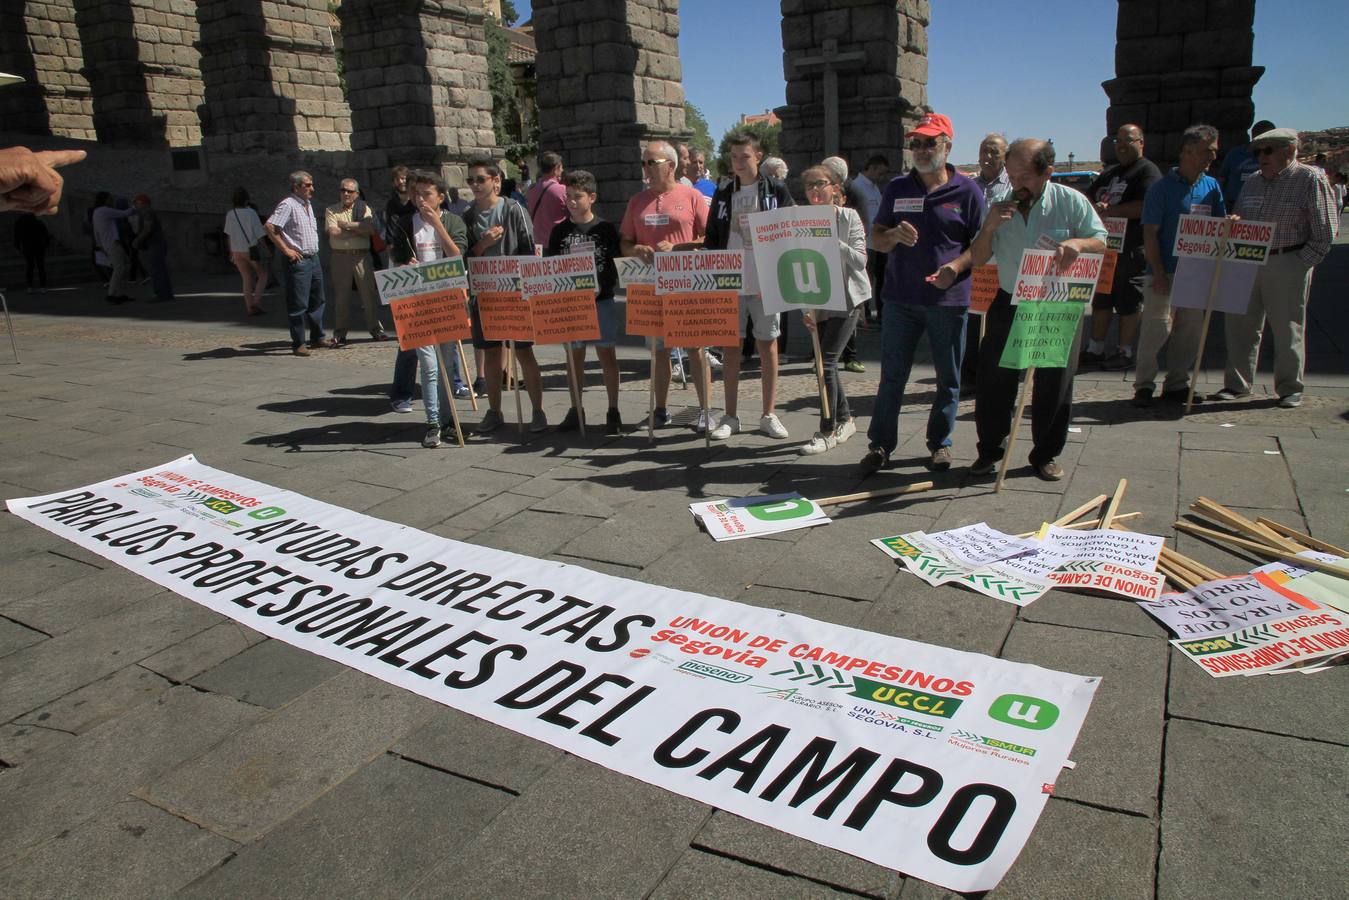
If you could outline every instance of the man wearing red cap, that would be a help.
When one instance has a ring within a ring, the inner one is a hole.
[[[913,157],[913,170],[891,181],[882,198],[871,232],[871,247],[889,256],[882,291],[881,376],[868,436],[869,449],[861,465],[869,473],[886,466],[898,443],[898,422],[903,395],[919,339],[926,331],[937,374],[936,394],[928,420],[926,438],[932,470],[943,471],[951,466],[951,440],[959,399],[959,381],[970,295],[968,251],[984,220],[985,204],[981,188],[947,163],[954,131],[948,117],[930,113],[908,134],[908,147]]]
[[[152,205],[151,199],[147,195],[139,194],[133,200],[138,222],[138,229],[132,245],[136,251],[146,251],[155,297],[151,302],[167,302],[175,299],[167,262],[168,252],[167,237],[162,223]]]

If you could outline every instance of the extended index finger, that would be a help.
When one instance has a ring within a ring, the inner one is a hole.
[[[39,151],[34,154],[41,163],[54,168],[65,166],[83,161],[88,154],[83,150],[55,150],[53,151]]]

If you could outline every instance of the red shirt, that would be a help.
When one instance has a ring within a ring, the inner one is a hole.
[[[568,216],[565,204],[566,198],[566,189],[557,178],[546,178],[538,181],[530,187],[527,198],[528,209],[531,215],[535,242],[545,247],[549,245],[552,229],[563,221],[567,220]]]
[[[619,230],[624,238],[637,244],[654,247],[661,241],[669,241],[674,244],[691,242],[705,232],[708,213],[707,201],[702,193],[687,185],[677,184],[663,194],[647,188],[630,199]]]

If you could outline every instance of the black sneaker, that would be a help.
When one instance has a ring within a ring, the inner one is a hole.
[[[1187,388],[1163,391],[1160,398],[1162,402],[1183,405],[1185,404],[1189,395],[1189,389]],[[1202,393],[1196,392],[1193,398],[1193,403],[1202,403],[1207,398]]]
[[[1138,408],[1148,408],[1154,406],[1154,402],[1153,390],[1148,388],[1141,388],[1136,390],[1131,401],[1131,405]]]
[[[573,432],[578,430],[579,426],[579,420],[575,408],[569,408],[563,420],[558,425],[556,429],[559,432]]]
[[[483,398],[487,396],[487,388],[485,378],[479,377],[474,380],[472,387],[472,391],[477,398]]]
[[[659,406],[654,408],[653,421],[654,427],[658,428],[667,426],[672,422],[672,418],[665,407]]]
[[[606,420],[605,433],[608,435],[621,435],[623,426],[618,408],[609,408],[606,414]]]
[[[1133,357],[1118,351],[1106,358],[1101,362],[1101,366],[1104,370],[1111,371],[1123,371],[1132,368],[1133,364]]]
[[[975,476],[981,477],[993,474],[1000,460],[981,456],[969,467],[969,474]]]
[[[871,446],[866,454],[860,462],[860,466],[865,474],[870,474],[878,471],[888,465],[889,459],[888,454],[883,448],[875,446]]]

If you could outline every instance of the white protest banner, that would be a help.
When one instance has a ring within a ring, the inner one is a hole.
[[[1102,221],[1107,233],[1106,246],[1108,251],[1122,254],[1127,230],[1128,219],[1123,217],[1103,217]]]
[[[1046,523],[1037,534],[1046,550],[1069,558],[1114,563],[1154,571],[1165,540],[1159,536],[1112,530],[1073,530]]]
[[[1242,314],[1248,309],[1257,267],[1265,264],[1272,241],[1275,224],[1248,220],[1234,221],[1203,215],[1181,215],[1172,248],[1178,264],[1172,279],[1172,306],[1178,308],[1207,309],[1210,291],[1213,295],[1213,311]],[[1212,284],[1216,268],[1218,277],[1217,285]],[[1225,228],[1227,232],[1225,242],[1222,236]]]
[[[453,257],[388,269],[376,272],[376,285],[382,304],[386,305],[396,300],[455,291],[468,291],[469,285],[463,257]]]
[[[1154,600],[1161,597],[1165,588],[1163,576],[1156,572],[1116,563],[1087,560],[1070,560],[1062,563],[1055,571],[1048,574],[1047,578],[1056,586],[1062,588],[1078,588],[1101,591],[1136,600]]]
[[[1006,534],[990,527],[985,522],[959,528],[924,534],[927,539],[949,559],[974,567],[1035,551],[1037,547],[1035,542]]]
[[[819,505],[796,492],[775,495],[721,500],[691,504],[689,509],[716,541],[734,540],[771,534],[829,523],[830,519]]]
[[[1017,562],[1028,557],[1015,557],[972,568],[949,558],[941,552],[928,534],[920,531],[897,536],[875,539],[871,542],[888,555],[900,561],[906,569],[933,586],[949,583],[958,583],[987,596],[1023,607],[1044,595],[1052,586],[1047,580],[1028,578],[1018,570]]]
[[[748,219],[753,239],[753,255],[765,312],[771,314],[797,309],[846,311],[846,282],[842,268],[834,208],[830,206],[791,206],[751,214]]]
[[[1171,278],[1171,305],[1176,308],[1206,309],[1214,272],[1219,262],[1212,258],[1189,257],[1178,259],[1176,269]],[[1253,265],[1224,265],[1218,273],[1218,283],[1214,291],[1213,311],[1244,315],[1249,307],[1251,294],[1259,268]]]
[[[1309,612],[1304,605],[1296,603],[1260,582],[1254,575],[1205,582],[1186,592],[1166,595],[1155,601],[1142,601],[1138,605],[1169,628],[1181,639],[1223,633],[1262,623],[1288,618]]]
[[[1274,223],[1249,220],[1232,221],[1217,217],[1194,215],[1181,215],[1179,219],[1172,250],[1176,258],[1217,258],[1220,254],[1225,261],[1265,265],[1275,229]],[[1221,239],[1225,222],[1228,230],[1225,248]]]
[[[961,892],[992,890],[1011,865],[1033,829],[1082,725],[1099,680],[891,637],[451,540],[360,514],[200,464],[190,456],[72,491],[7,501],[10,512],[253,629],[597,763],[732,813]]]
[[[1023,253],[1014,292],[1011,299],[1013,306],[1025,302],[1066,302],[1091,303],[1103,260],[1102,254],[1080,254],[1066,270],[1059,271],[1054,250],[1026,249]]]
[[[1273,670],[1322,658],[1344,654],[1349,647],[1349,617],[1328,610],[1318,614],[1306,613],[1295,617],[1198,639],[1177,639],[1170,642],[1214,677],[1238,675],[1265,674]]]

